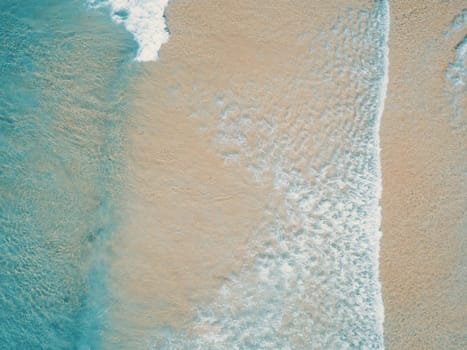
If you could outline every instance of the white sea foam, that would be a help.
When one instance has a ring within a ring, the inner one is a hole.
[[[375,208],[375,215],[378,217],[377,222],[381,225],[381,207],[380,202],[382,194],[382,182],[381,159],[380,130],[381,120],[383,115],[389,80],[389,44],[390,22],[390,8],[389,1],[385,1],[381,3],[383,14],[384,25],[383,25],[385,36],[385,43],[383,47],[384,53],[383,63],[384,67],[384,74],[380,84],[379,110],[378,111],[376,130],[377,129],[376,141],[377,149],[378,176],[379,180],[377,181],[375,190],[378,201],[377,208]],[[381,335],[384,331],[383,325],[384,321],[384,306],[381,291],[381,283],[379,280],[380,298],[377,307],[377,313],[379,317]],[[379,273],[379,253],[381,233],[380,228],[375,228],[379,233],[376,244],[378,248],[377,249],[378,254],[375,258],[375,263],[377,266],[377,270]]]
[[[158,59],[158,53],[162,45],[169,41],[169,33],[165,19],[164,13],[165,9],[168,5],[169,0],[89,0],[88,2],[91,7],[110,7],[112,18],[116,23],[122,23],[128,31],[132,33],[139,46],[136,58],[137,61],[153,61]]]

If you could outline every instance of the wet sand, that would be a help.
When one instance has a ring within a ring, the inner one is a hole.
[[[168,25],[172,32],[169,43],[163,46],[158,62],[143,65],[143,77],[138,81],[129,132],[129,188],[124,228],[114,241],[110,289],[116,291],[111,320],[120,327],[106,337],[109,344],[125,337],[131,346],[139,346],[139,339],[161,324],[182,327],[194,317],[196,305],[204,301],[212,301],[222,284],[248,261],[247,244],[276,200],[269,185],[256,181],[246,168],[225,160],[226,153],[219,153],[215,140],[218,135],[214,126],[219,112],[216,108],[222,101],[222,95],[246,96],[263,91],[268,105],[287,104],[287,88],[303,74],[300,59],[309,55],[308,48],[310,37],[317,36],[322,27],[329,27],[341,10],[349,6],[349,1],[333,1],[324,6],[310,6],[307,1],[280,1],[271,6],[271,2],[227,1],[221,2],[203,1],[189,2],[173,0],[167,10]],[[298,103],[313,99],[309,91],[305,91]],[[367,1],[352,1],[357,7]],[[286,29],[286,35],[279,34]]]
[[[269,186],[258,182],[242,167],[233,162],[225,162],[214,141],[217,137],[212,119],[226,91],[235,97],[266,92],[268,104],[279,105],[285,101],[273,96],[287,91],[287,84],[302,78],[301,60],[307,52],[310,39],[336,20],[337,8],[349,7],[349,1],[335,1],[313,6],[309,1],[249,2],[235,1],[212,2],[172,0],[167,12],[168,24],[172,32],[169,42],[161,49],[159,62],[143,66],[143,76],[138,83],[129,138],[129,188],[125,227],[114,243],[110,289],[116,291],[112,322],[119,325],[106,341],[117,345],[123,338],[130,348],[139,348],[142,340],[158,325],[184,326],[192,319],[197,304],[212,301],[219,287],[248,261],[247,243],[276,199]],[[421,1],[408,5],[393,3],[391,7],[390,70],[388,91],[381,131],[383,186],[383,235],[381,249],[381,274],[385,307],[385,340],[387,349],[455,349],[465,342],[462,290],[462,193],[462,135],[453,133],[447,121],[449,109],[443,96],[444,72],[454,42],[444,42],[441,36],[453,16],[460,12],[460,1],[449,6]],[[312,93],[304,91],[302,98],[312,100]],[[303,44],[291,43],[290,37],[302,39]],[[286,29],[287,35],[278,35]]]
[[[391,1],[390,59],[388,92],[381,127],[383,189],[382,202],[382,235],[380,264],[385,312],[385,345],[387,349],[466,349],[467,344],[466,251],[465,185],[466,133],[448,123],[453,112],[445,93],[445,70],[454,57],[453,49],[466,33],[461,31],[448,37],[444,36],[454,15],[460,14],[465,2],[459,1]]]

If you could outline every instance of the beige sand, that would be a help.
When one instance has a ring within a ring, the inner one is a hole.
[[[280,80],[297,74],[306,47],[290,42],[290,37],[308,39],[335,20],[336,8],[349,7],[350,1],[317,2],[312,6],[309,1],[193,1],[171,0],[167,15],[172,36],[160,53],[160,61],[144,66],[144,78],[139,82],[130,136],[129,194],[126,227],[115,241],[111,288],[118,291],[112,310],[113,324],[122,324],[106,339],[109,345],[126,341],[129,348],[139,348],[140,342],[157,323],[182,326],[193,316],[195,304],[212,300],[223,281],[246,262],[246,244],[250,235],[264,218],[265,209],[271,200],[271,189],[258,184],[244,168],[225,162],[215,150],[212,122],[216,96],[228,89],[235,95],[253,93],[270,85],[270,76],[279,76],[274,91],[281,91]],[[390,349],[459,349],[465,327],[462,292],[460,211],[463,191],[461,185],[462,135],[452,133],[447,123],[447,112],[443,95],[443,74],[453,42],[444,42],[441,36],[453,15],[459,12],[460,2],[451,5],[411,1],[392,4],[390,82],[382,126],[384,190],[383,195],[383,233],[381,268],[386,315],[386,346]],[[273,98],[270,103],[283,103]]]
[[[453,48],[465,34],[461,32],[448,38],[444,36],[453,17],[461,12],[466,3],[462,1],[391,1],[390,61],[388,93],[381,128],[383,185],[382,212],[381,272],[385,310],[385,344],[387,349],[467,349],[467,329],[465,205],[465,185],[466,135],[452,129],[448,124],[452,111],[444,94],[444,71],[454,56]]]
[[[112,323],[122,327],[107,335],[109,345],[126,337],[131,346],[158,324],[182,326],[192,318],[197,304],[214,299],[219,288],[230,273],[238,271],[247,259],[246,244],[264,218],[267,206],[271,204],[271,189],[259,184],[245,168],[223,160],[214,143],[216,132],[212,127],[216,95],[227,90],[236,95],[245,95],[245,85],[254,94],[271,84],[270,77],[282,78],[285,88],[290,76],[295,78],[300,69],[299,58],[307,54],[307,35],[317,35],[320,29],[335,21],[338,9],[348,7],[349,1],[333,1],[324,6],[310,6],[308,1],[280,1],[273,4],[268,1],[202,1],[190,2],[173,0],[169,6],[167,16],[172,34],[169,43],[162,48],[159,62],[145,65],[143,77],[138,83],[129,140],[130,155],[128,205],[124,230],[114,241],[114,256],[111,277],[111,290],[118,291],[111,313]],[[276,81],[275,91],[280,94],[284,88]],[[272,104],[284,102],[270,94]],[[358,5],[366,1],[353,1]]]

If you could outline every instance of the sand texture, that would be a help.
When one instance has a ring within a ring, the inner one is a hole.
[[[192,1],[172,0],[166,14],[172,37],[160,52],[160,60],[142,67],[142,77],[134,88],[136,95],[129,132],[129,157],[127,205],[124,226],[114,243],[114,255],[110,280],[117,302],[111,313],[117,327],[107,335],[107,344],[125,341],[129,348],[140,348],[142,340],[159,324],[188,329],[198,305],[214,301],[219,289],[252,259],[248,252],[252,237],[271,216],[284,216],[287,209],[274,187],[274,168],[254,163],[255,159],[273,160],[284,154],[286,160],[274,165],[301,174],[314,161],[325,164],[335,149],[352,149],[352,137],[339,141],[331,135],[353,125],[351,120],[343,120],[341,124],[326,124],[328,96],[336,96],[335,86],[352,86],[352,79],[343,74],[345,82],[333,84],[325,69],[334,74],[339,68],[336,62],[319,62],[329,51],[321,30],[329,30],[340,16],[345,20],[349,8],[362,6],[365,1],[315,1]],[[461,2],[400,1],[391,3],[390,68],[388,92],[381,130],[383,187],[382,214],[381,276],[385,309],[385,346],[389,349],[465,349],[465,256],[464,184],[465,132],[450,121],[452,110],[445,88],[445,69],[453,57],[453,48],[461,38],[461,33],[445,36],[452,18],[462,10]],[[225,137],[235,136],[236,125],[223,124],[222,115],[239,113],[240,109],[267,116],[276,115],[280,122],[274,130],[265,118],[256,123],[254,115],[240,114],[246,121],[253,120],[259,136],[276,133],[264,142],[261,153],[247,147],[245,152],[230,147]],[[338,165],[316,167],[318,175],[305,178],[308,187],[318,193],[320,177],[336,176]],[[326,117],[300,125],[295,117],[315,113]],[[279,145],[281,132],[289,138],[286,152]],[[357,98],[344,89],[342,101],[352,101]],[[317,137],[295,142],[303,133]],[[299,334],[297,344],[305,344],[310,340]],[[255,166],[238,166],[245,159]],[[285,228],[291,232],[298,224],[292,223]],[[332,107],[342,107],[338,100]]]
[[[454,57],[454,48],[465,34],[465,30],[446,35],[453,17],[460,13],[467,3],[460,1],[392,1],[391,6],[390,61],[388,91],[381,129],[383,189],[382,204],[382,235],[380,264],[385,310],[385,345],[387,349],[463,349],[467,348],[466,247],[466,196],[466,133],[459,123],[453,125],[450,121],[454,110],[446,93],[445,71]],[[463,119],[465,124],[466,116],[464,111]]]

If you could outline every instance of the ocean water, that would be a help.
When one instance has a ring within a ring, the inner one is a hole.
[[[109,281],[109,270],[115,244],[113,236],[125,219],[121,207],[127,187],[127,124],[133,113],[128,107],[134,96],[133,85],[139,78],[141,62],[157,61],[159,48],[170,39],[164,13],[169,1],[140,0],[24,1],[3,0],[0,6],[0,194],[0,349],[125,349],[129,348],[174,349],[383,349],[383,310],[378,269],[381,181],[379,153],[379,123],[384,106],[388,69],[389,2],[380,0],[357,8],[346,7],[336,13],[332,26],[322,28],[319,35],[301,38],[308,51],[289,78],[272,77],[264,87],[247,81],[240,93],[227,87],[213,95],[202,95],[192,113],[200,119],[199,136],[209,138],[214,152],[226,163],[245,169],[254,182],[271,188],[262,222],[249,234],[246,263],[227,277],[212,299],[195,305],[194,319],[183,327],[155,324],[142,332],[132,318],[117,325],[112,317],[119,303],[131,307],[133,301],[116,298],[116,281]],[[135,339],[127,342],[122,327]],[[147,304],[158,304],[158,300],[148,299]]]
[[[130,33],[113,23],[107,13],[89,9],[83,1],[38,0],[24,1],[5,0],[0,2],[0,256],[0,349],[99,349],[101,330],[104,324],[106,303],[106,243],[118,223],[118,194],[115,190],[123,175],[124,118],[130,78],[137,46]]]

